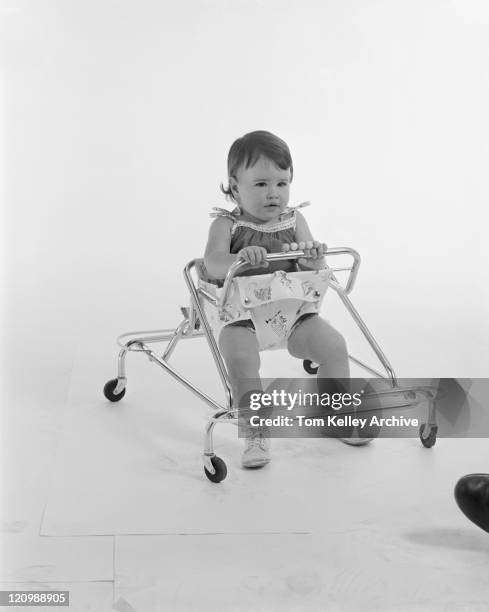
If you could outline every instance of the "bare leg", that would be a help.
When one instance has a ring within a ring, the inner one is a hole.
[[[228,326],[223,328],[219,338],[219,347],[226,365],[232,387],[234,408],[238,406],[241,399],[247,393],[251,391],[261,390],[261,383],[259,377],[260,359],[258,342],[255,333],[248,328],[235,326]]]
[[[319,365],[318,377],[332,379],[350,379],[350,374],[347,347],[343,336],[327,322],[318,316],[313,316],[302,321],[293,331],[288,342],[288,350],[291,355],[300,359],[309,359]]]
[[[347,347],[343,336],[328,323],[319,317],[310,317],[298,325],[290,337],[288,346],[290,354],[301,359],[309,359],[319,364],[318,378],[322,379],[319,386],[324,388],[324,382],[329,391],[351,392],[350,374]],[[366,443],[379,435],[380,429],[372,427],[363,428],[358,437],[352,436],[353,428],[348,425],[343,428],[336,428],[335,433],[344,443],[359,445]],[[351,413],[352,409],[348,408],[343,414]],[[323,379],[330,379],[330,384]]]
[[[319,381],[318,392],[341,393],[350,392],[350,374],[347,347],[343,336],[327,322],[318,316],[314,316],[304,320],[296,327],[289,338],[288,349],[292,356],[302,359],[309,359],[319,364],[318,377]],[[341,428],[335,428],[333,432],[334,436],[342,438],[351,436],[352,428],[348,426]]]
[[[232,326],[227,326],[222,331],[219,338],[219,346],[229,374],[233,395],[233,407],[249,408],[249,393],[254,392],[262,392],[262,385],[259,376],[260,361],[258,341],[254,332],[244,327]],[[248,468],[255,468],[262,467],[270,461],[269,447],[270,449],[269,431],[265,428],[251,427],[249,423],[249,414],[247,410],[244,416],[239,418],[239,425],[246,438],[246,443],[242,459],[242,466]]]

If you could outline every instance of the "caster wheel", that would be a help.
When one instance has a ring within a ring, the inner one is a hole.
[[[457,504],[466,517],[479,527],[489,533],[489,474],[469,474],[459,479],[455,487],[454,493]]]
[[[206,475],[209,480],[215,483],[219,483],[225,479],[227,475],[227,468],[225,462],[220,458],[216,456],[211,457],[211,462],[215,470],[215,475],[209,472],[205,466],[204,469]]]
[[[306,372],[312,375],[313,375],[317,374],[319,367],[320,366],[313,366],[312,363],[314,363],[310,360],[304,360],[303,363],[303,367]]]
[[[422,443],[424,447],[429,448],[435,446],[438,427],[436,426],[431,426],[429,434],[427,438],[424,438],[425,428],[429,426],[426,424],[421,424],[419,431],[419,436]]]
[[[125,388],[118,394],[114,394],[113,392],[116,387],[118,383],[118,379],[112,379],[107,382],[103,388],[103,392],[105,397],[112,402],[116,402],[120,400],[124,397],[126,389]]]

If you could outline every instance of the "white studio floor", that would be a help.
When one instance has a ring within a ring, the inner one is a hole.
[[[117,349],[104,337],[102,342],[60,343],[48,366],[41,364],[37,377],[31,364],[24,364],[31,376],[14,375],[8,402],[4,404],[4,448],[7,473],[3,487],[1,548],[3,552],[0,589],[30,590],[49,589],[70,590],[72,611],[158,612],[187,610],[240,611],[302,610],[313,611],[483,611],[489,600],[489,536],[467,521],[455,505],[452,487],[462,474],[488,470],[487,440],[439,440],[433,450],[424,449],[418,440],[379,440],[365,448],[350,448],[334,440],[273,440],[273,462],[263,471],[243,471],[239,465],[241,447],[236,428],[228,425],[215,429],[215,447],[228,464],[228,478],[218,486],[207,481],[201,467],[202,438],[207,408],[168,375],[138,355],[128,357],[128,390],[121,404],[109,404],[101,394],[103,383],[115,375]],[[194,380],[217,398],[219,390],[211,359],[204,360],[205,347],[199,346],[175,355],[175,364],[195,374]],[[263,369],[280,371],[280,375],[303,376],[300,365],[283,353],[264,354]]]

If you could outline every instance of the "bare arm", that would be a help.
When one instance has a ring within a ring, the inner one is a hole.
[[[237,260],[237,255],[230,253],[231,233],[232,221],[225,217],[217,217],[213,222],[209,230],[209,235],[204,257],[205,266],[210,275],[217,279],[223,279],[232,263]]]

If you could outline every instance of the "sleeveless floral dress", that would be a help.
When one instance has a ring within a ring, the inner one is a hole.
[[[299,271],[296,260],[283,260],[270,263],[268,267],[240,271],[237,276],[251,276],[258,277],[265,275],[263,279],[236,280],[241,295],[231,293],[232,303],[227,305],[225,311],[218,315],[215,309],[206,304],[205,309],[216,340],[224,326],[234,326],[245,327],[256,333],[258,337],[260,350],[282,348],[293,330],[302,320],[311,316],[317,316],[324,293],[327,287],[329,272],[325,270],[301,272],[299,279],[292,280],[287,273]],[[243,248],[249,246],[262,246],[269,252],[281,252],[283,243],[296,242],[296,210],[310,204],[306,202],[294,207],[286,208],[276,223],[270,224],[258,224],[240,219],[240,212],[238,208],[230,212],[221,208],[214,208],[211,217],[224,217],[232,219],[230,253],[236,254]],[[207,286],[207,290],[214,293],[219,291],[223,284],[222,280],[212,278],[202,264],[200,271],[200,278]],[[272,299],[278,296],[285,299],[281,302],[269,303]],[[252,314],[249,306],[255,306]]]

